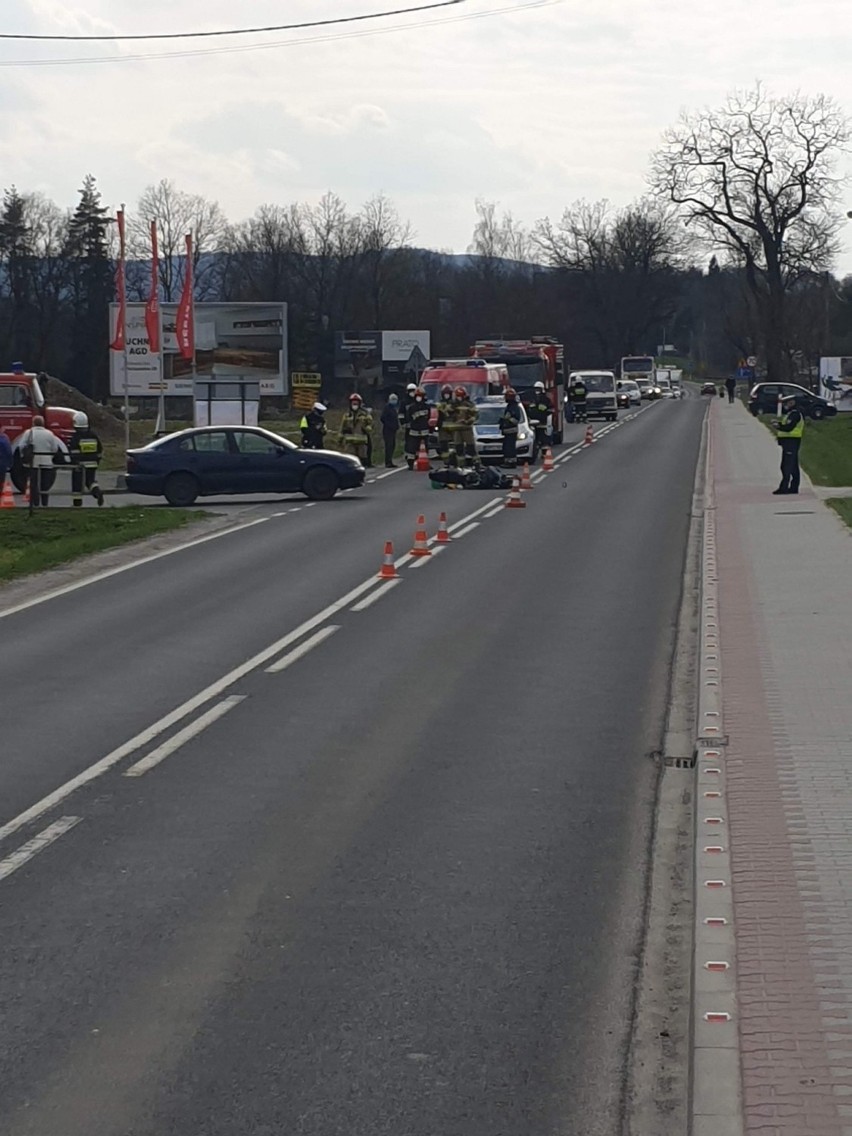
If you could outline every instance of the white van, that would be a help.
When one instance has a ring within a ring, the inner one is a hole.
[[[618,411],[615,372],[591,370],[588,371],[574,371],[569,374],[568,385],[569,391],[577,380],[581,379],[587,391],[586,402],[586,417],[596,416],[613,421],[617,418]]]

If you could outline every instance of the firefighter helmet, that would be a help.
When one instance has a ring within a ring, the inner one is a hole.
[[[356,392],[354,392],[349,395],[349,403],[356,402],[360,403],[363,401],[361,396]]]
[[[534,385],[534,389],[536,390],[545,391],[545,386],[542,381],[537,381]]]
[[[448,396],[452,397],[453,392],[452,387],[448,384],[444,384],[441,389],[441,396],[444,397]]]
[[[455,389],[454,394],[457,399],[463,399],[468,397],[468,392],[464,387],[460,386]]]
[[[507,387],[505,390],[505,397],[507,401],[513,401],[516,397],[516,391],[511,387]]]

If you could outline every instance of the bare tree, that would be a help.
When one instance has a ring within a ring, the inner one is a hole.
[[[650,181],[656,191],[670,200],[707,246],[725,250],[732,262],[742,266],[753,298],[769,376],[777,380],[785,375],[785,311],[787,295],[806,274],[827,270],[835,256],[838,221],[834,208],[840,182],[833,171],[836,154],[849,140],[849,122],[831,99],[823,95],[771,97],[760,84],[751,90],[733,92],[720,109],[685,115],[665,134],[663,145],[654,157]]]
[[[545,262],[562,273],[567,300],[583,313],[583,322],[594,335],[598,360],[610,366],[620,354],[648,349],[646,341],[673,318],[680,290],[679,271],[686,263],[688,250],[673,216],[654,202],[643,200],[615,213],[607,200],[592,202],[581,200],[569,207],[555,225],[548,217],[538,222],[531,237]]]
[[[384,324],[384,312],[394,282],[395,270],[402,266],[404,259],[399,253],[410,244],[414,231],[408,222],[402,221],[394,205],[381,193],[366,202],[359,215],[361,277],[370,302],[370,316],[373,328],[381,328]]]
[[[129,256],[135,261],[151,260],[150,227],[152,221],[157,220],[160,251],[159,274],[162,300],[173,303],[177,300],[183,285],[185,256],[184,236],[190,232],[193,237],[193,281],[196,298],[200,300],[215,298],[219,293],[220,258],[216,255],[220,250],[227,228],[227,221],[218,203],[209,201],[203,197],[178,190],[170,180],[162,179],[159,183],[146,188],[128,219],[128,240]],[[144,269],[140,272],[129,270],[128,284],[140,298],[147,293],[147,275]]]

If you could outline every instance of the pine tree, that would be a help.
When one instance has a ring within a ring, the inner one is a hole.
[[[114,274],[108,246],[108,231],[112,220],[102,202],[94,175],[87,175],[80,190],[80,200],[70,220],[66,250],[70,271],[72,303],[72,321],[70,331],[71,354],[67,380],[91,396],[99,398],[108,394],[108,306],[114,297]]]

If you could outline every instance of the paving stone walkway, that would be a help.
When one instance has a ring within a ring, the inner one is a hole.
[[[825,490],[815,491],[804,475],[799,496],[772,496],[779,479],[780,452],[770,433],[740,405],[712,405],[710,435],[716,506],[721,648],[732,880],[737,951],[737,1016],[739,1025],[745,1131],[763,1136],[852,1136],[852,533],[824,503]]]

